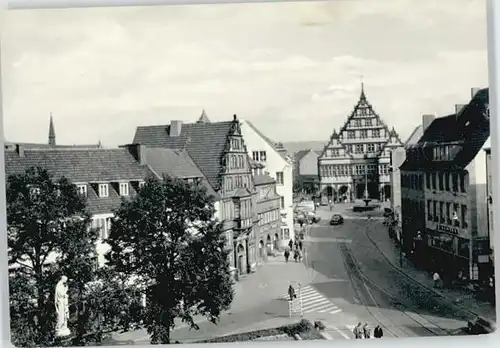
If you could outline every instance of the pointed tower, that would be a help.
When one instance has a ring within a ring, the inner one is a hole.
[[[196,123],[210,123],[210,121],[207,116],[204,109],[203,108],[202,113],[200,117]]]
[[[56,140],[55,129],[54,127],[52,113],[50,115],[49,131],[48,140],[48,144],[51,146],[55,146],[56,144]]]

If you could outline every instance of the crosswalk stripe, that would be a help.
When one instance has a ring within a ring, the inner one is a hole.
[[[338,313],[343,310],[339,308],[321,293],[312,286],[308,285],[297,291],[298,299],[301,293],[302,299],[302,312],[304,313],[317,312],[334,314]],[[286,293],[282,295],[284,299],[289,300],[289,295],[290,294]]]

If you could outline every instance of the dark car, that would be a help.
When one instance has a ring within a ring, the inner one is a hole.
[[[344,221],[343,217],[339,214],[335,214],[331,217],[330,224],[331,225],[339,225],[344,223]]]

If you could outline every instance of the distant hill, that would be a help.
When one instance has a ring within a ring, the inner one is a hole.
[[[284,147],[287,151],[289,153],[294,153],[298,151],[311,149],[319,151],[322,151],[325,145],[325,142],[321,141],[303,141],[299,142],[284,142],[282,143]]]

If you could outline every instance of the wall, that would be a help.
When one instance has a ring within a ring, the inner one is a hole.
[[[300,159],[298,167],[299,167],[299,175],[318,175],[318,155],[315,151],[311,150],[305,156]]]
[[[493,181],[492,176],[492,171],[491,164],[492,166],[491,157],[491,152],[486,154],[487,179],[487,191],[488,211],[489,219],[488,230],[488,234],[490,237],[491,242],[490,243],[490,249],[494,251],[494,236],[493,238],[494,230],[494,209],[493,205],[494,203],[492,185]]]
[[[390,174],[391,192],[391,207],[395,213],[398,218],[399,223],[399,227],[401,227],[401,196],[401,172],[399,168],[402,165],[406,158],[406,151],[403,149],[397,149],[391,152],[391,159],[392,173]]]
[[[276,188],[278,195],[282,196],[284,201],[284,206],[281,210],[282,214],[286,214],[286,217],[282,219],[282,223],[287,225],[281,227],[282,231],[285,228],[289,229],[289,237],[295,240],[293,218],[293,164],[284,159],[267,140],[262,137],[253,127],[253,125],[249,125],[247,121],[241,120],[241,129],[245,144],[250,158],[252,158],[252,151],[266,151],[266,161],[261,163],[265,166],[264,171],[269,173],[267,174],[276,180],[277,178],[277,172],[283,172],[283,184],[277,183]]]

